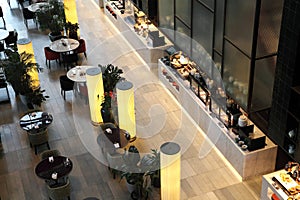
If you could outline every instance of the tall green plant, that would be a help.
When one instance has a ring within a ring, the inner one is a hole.
[[[123,74],[123,70],[118,68],[118,66],[115,66],[111,64],[109,64],[105,66],[103,66],[99,64],[98,66],[101,68],[103,80],[104,90],[104,92],[108,92],[109,93],[110,91],[114,91],[114,89],[118,81],[119,81],[122,79],[121,74]]]
[[[44,6],[36,12],[37,18],[39,25],[40,29],[44,31],[45,30],[50,29],[50,31],[56,33],[62,31],[64,28],[66,21],[64,9],[64,6],[62,1],[54,0],[50,0],[49,3],[49,5]]]
[[[31,54],[24,52],[20,54],[15,50],[8,49],[4,51],[8,58],[0,61],[0,66],[4,68],[4,71],[6,79],[12,86],[16,94],[16,95],[21,94],[26,96],[27,100],[31,103],[35,105],[41,106],[41,102],[45,101],[48,96],[44,96],[43,93],[46,90],[41,90],[41,88],[33,88],[33,85],[35,85],[35,80],[32,79],[28,72],[35,70],[40,71],[39,65],[31,61],[33,54]]]

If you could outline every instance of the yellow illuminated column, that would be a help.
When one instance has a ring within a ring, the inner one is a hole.
[[[100,68],[98,67],[94,67],[92,68],[88,68],[86,71],[86,75],[88,94],[91,120],[94,125],[100,124],[98,123],[103,122],[100,110],[101,110],[101,105],[103,97],[104,92],[103,85],[102,73]]]
[[[116,88],[118,109],[118,117],[119,127],[122,129],[126,130],[130,134],[131,140],[131,141],[135,140],[136,136],[136,123],[135,119],[134,100],[134,94],[133,85],[131,82],[127,81],[117,82]]]
[[[180,167],[180,147],[177,143],[171,142],[167,142],[163,144],[162,144],[160,148],[161,173],[161,199],[164,200],[180,200]]]
[[[64,0],[64,8],[65,12],[66,22],[71,22],[73,24],[78,23],[78,18],[77,14],[76,1],[74,0]],[[79,37],[80,34],[79,33],[79,28],[77,31]]]
[[[27,38],[22,38],[17,41],[17,45],[18,53],[20,54],[24,52],[25,52],[28,54],[32,54],[32,56],[30,60],[29,61],[33,63],[36,63],[36,61],[34,56],[34,52],[31,40]],[[39,88],[40,86],[39,78],[38,76],[38,72],[37,68],[32,68],[32,70],[28,71],[28,75],[30,75],[31,79],[31,88],[34,89]]]

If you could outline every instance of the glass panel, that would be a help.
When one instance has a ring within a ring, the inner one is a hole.
[[[257,60],[255,64],[255,69],[254,80],[251,109],[253,111],[261,110],[272,106],[271,105],[273,87],[275,72],[275,67],[277,56],[273,56],[273,57]]]
[[[252,44],[253,34],[254,23],[255,9],[255,5],[256,1],[254,0],[227,0],[226,13],[225,31],[225,35],[239,48],[243,51],[249,56],[251,55]]]
[[[174,1],[172,0],[165,0],[161,1],[158,1],[159,5],[158,7],[159,9],[159,26],[162,31],[170,38],[170,40],[174,41]]]
[[[214,0],[198,0],[201,2],[211,9],[212,10],[214,10]]]
[[[228,42],[225,39],[224,48],[224,64],[223,79],[225,88],[229,95],[238,102],[239,105],[245,109],[247,108],[248,89],[250,69],[250,59],[243,54],[237,49]]]
[[[184,52],[189,56],[191,55],[190,51],[191,41],[190,35],[191,33],[190,29],[184,25],[181,21],[176,18],[176,25],[175,40],[175,44]]]
[[[175,3],[176,8],[176,12],[175,10],[176,16],[177,16],[185,23],[189,26],[191,26],[191,2],[193,1],[189,0],[175,0],[176,4]]]
[[[224,1],[222,0],[216,0],[216,10],[215,14],[216,16],[215,21],[215,25],[214,42],[214,48],[220,52],[222,52],[223,33],[223,29],[224,11]]]
[[[212,55],[213,34],[213,21],[214,17],[213,13],[203,6],[203,5],[196,1],[194,1],[193,12],[193,38],[196,42],[200,43],[209,54]]]
[[[215,52],[214,53],[214,60],[216,68],[217,69],[220,74],[222,70],[221,62],[222,64],[222,56]]]
[[[258,35],[257,52],[256,57],[260,57],[272,54],[277,52],[280,30],[282,13],[283,5],[283,0],[279,0],[275,1],[271,0],[263,0],[261,6],[260,18],[259,25]]]

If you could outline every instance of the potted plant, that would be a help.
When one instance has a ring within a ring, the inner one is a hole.
[[[142,162],[143,159],[139,159],[141,158],[139,152],[136,147],[132,145],[129,148],[127,152],[125,149],[125,153],[123,157],[124,161],[124,165],[121,168],[122,173],[121,175],[121,179],[125,178],[126,180],[126,184],[129,191],[132,199],[147,199],[148,195],[151,190],[151,179],[150,175],[151,173],[148,169],[148,167],[145,167]]]
[[[50,31],[49,35],[50,41],[54,41],[56,37],[61,36],[64,29],[66,18],[65,20],[65,15],[63,2],[56,0],[50,0],[48,5],[44,6],[36,12],[37,20],[39,24],[39,28],[43,31],[48,30]]]
[[[76,39],[76,40],[80,39],[78,37],[78,32],[77,32],[79,28],[79,24],[78,23],[74,23],[74,24],[68,21],[65,25],[65,29],[69,38]]]
[[[34,79],[30,73],[31,71],[39,72],[39,65],[30,61],[33,55],[25,52],[19,54],[16,50],[6,49],[5,52],[8,58],[4,60],[0,61],[0,65],[5,68],[4,69],[6,80],[10,83],[14,90],[16,95],[20,95],[22,102],[26,104],[30,109],[34,105],[41,106],[41,103],[45,101],[49,97],[42,94],[46,91],[40,88],[38,80]]]
[[[118,66],[113,66],[115,65],[110,64],[103,66],[99,64],[98,66],[101,68],[103,81],[104,91],[104,95],[103,100],[101,106],[101,111],[103,122],[110,122],[114,123],[115,122],[114,118],[113,113],[117,113],[116,99],[115,90],[116,85],[118,81],[121,81],[125,79],[120,75],[123,73],[123,70],[118,68]]]

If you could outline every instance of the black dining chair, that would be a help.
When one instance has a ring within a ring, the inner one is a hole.
[[[65,69],[68,70],[68,69],[73,67],[77,65],[78,59],[78,54],[76,53],[63,53],[62,56],[62,62]]]
[[[27,8],[25,7],[26,8],[22,8],[23,18],[24,18],[24,22],[28,30],[28,20],[32,19],[36,26],[37,28],[37,24],[36,17],[35,13],[31,11]]]
[[[10,48],[13,49],[17,48],[17,46],[18,34],[16,30],[14,29],[13,31],[9,31],[9,33],[8,37],[4,40],[5,42],[6,48]]]
[[[63,95],[64,100],[66,100],[65,96],[65,92],[68,91],[73,91],[74,85],[74,81],[70,80],[66,75],[62,75],[61,77],[60,75],[60,81],[61,91],[61,95]]]

